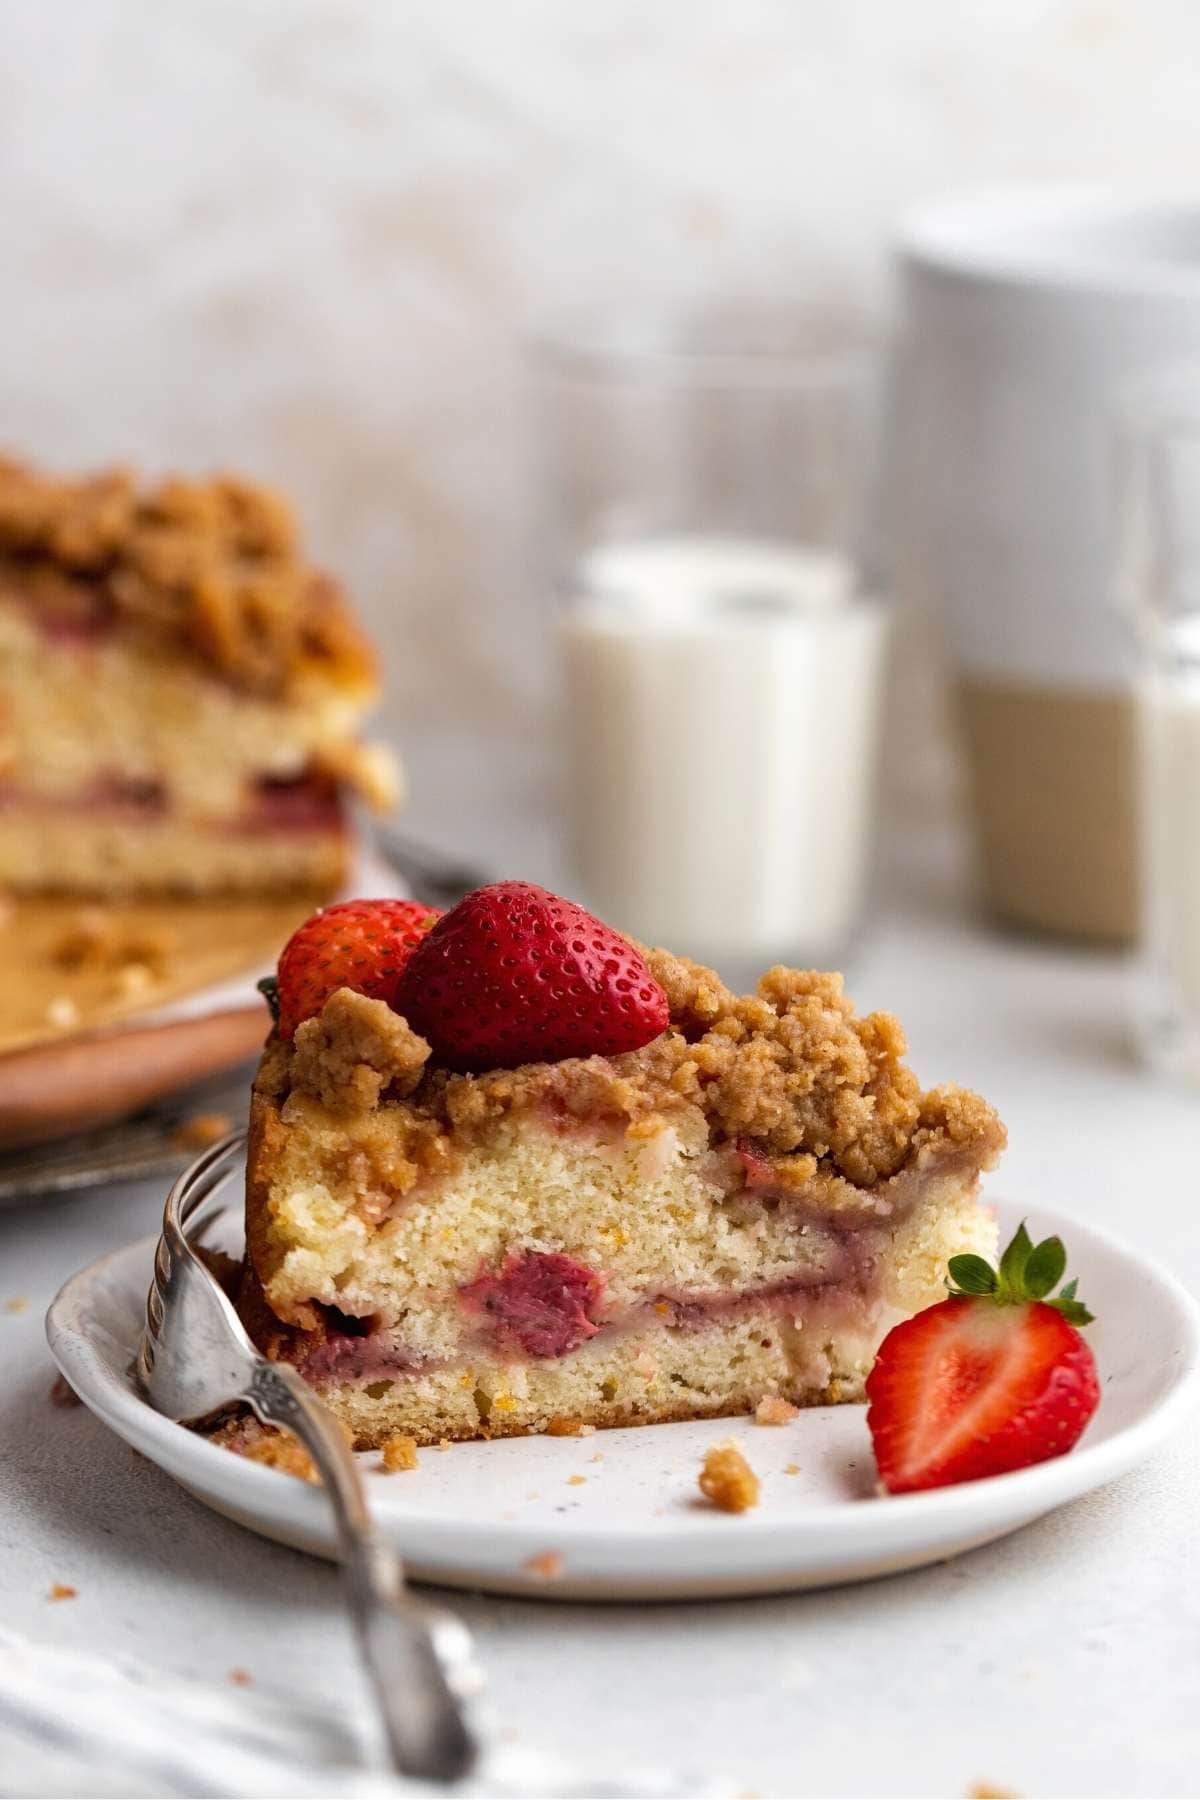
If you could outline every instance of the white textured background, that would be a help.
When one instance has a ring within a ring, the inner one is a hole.
[[[238,464],[285,482],[301,500],[318,550],[351,582],[388,647],[392,713],[418,778],[413,822],[451,842],[496,841],[516,812],[536,813],[549,750],[540,697],[536,560],[530,556],[519,338],[536,316],[575,300],[770,301],[885,318],[887,226],[901,208],[938,190],[993,179],[1083,177],[1175,185],[1200,166],[1200,8],[1191,0],[1036,3],[1024,0],[731,0],[705,7],[686,0],[221,0],[0,0],[0,437],[62,465],[128,455],[153,465]]]

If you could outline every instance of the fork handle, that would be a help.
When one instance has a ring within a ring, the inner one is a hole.
[[[448,1782],[465,1775],[475,1759],[476,1746],[463,1713],[462,1695],[472,1683],[471,1639],[459,1622],[414,1600],[407,1589],[401,1559],[380,1537],[369,1512],[353,1457],[336,1419],[290,1366],[260,1361],[245,1397],[263,1422],[281,1426],[297,1437],[314,1459],[333,1508],[359,1649],[378,1700],[395,1766],[406,1775]]]

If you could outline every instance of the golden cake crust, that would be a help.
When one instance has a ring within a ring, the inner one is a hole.
[[[898,1019],[884,1012],[857,1018],[838,974],[773,968],[763,976],[755,995],[735,996],[711,971],[653,948],[645,959],[669,997],[670,1028],[638,1051],[460,1075],[430,1065],[430,1047],[384,1003],[343,989],[331,996],[320,1016],[301,1024],[291,1047],[273,1038],[264,1055],[255,1091],[283,1105],[292,1094],[343,1117],[382,1112],[393,1165],[398,1150],[412,1163],[411,1186],[424,1170],[445,1167],[445,1148],[430,1149],[436,1137],[475,1143],[506,1117],[541,1108],[565,1118],[607,1121],[650,1134],[664,1122],[691,1123],[719,1141],[748,1141],[764,1159],[788,1158],[797,1179],[807,1183],[819,1166],[863,1189],[894,1175],[922,1144],[940,1136],[957,1143],[975,1140],[1003,1148],[1004,1130],[992,1107],[969,1090],[946,1086],[925,1093],[903,1059],[907,1047]]]
[[[172,476],[150,487],[123,466],[74,479],[52,476],[16,460],[0,457],[0,587],[67,624],[109,614],[153,641],[185,650],[230,684],[259,693],[282,695],[312,679],[370,692],[375,680],[373,655],[336,582],[311,565],[302,553],[296,521],[286,498],[269,486],[227,473],[197,481]]]

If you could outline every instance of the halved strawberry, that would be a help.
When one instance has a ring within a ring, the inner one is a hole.
[[[1022,1224],[996,1269],[976,1255],[950,1258],[951,1296],[896,1327],[885,1338],[866,1384],[869,1425],[882,1484],[893,1494],[931,1488],[1013,1471],[1065,1453],[1074,1446],[1099,1403],[1100,1391],[1094,1356],[1076,1328],[1093,1317],[1077,1298],[1074,1280],[1048,1298],[1065,1270],[1066,1252],[1057,1236],[1034,1246]]]
[[[419,946],[404,970],[394,1003],[415,1030],[428,1039],[440,1061],[471,1070],[635,1050],[664,1031],[669,1019],[668,999],[635,946],[576,904],[528,882],[504,881],[476,889],[442,918]]]
[[[400,975],[413,951],[441,915],[440,910],[406,898],[346,901],[320,910],[301,925],[286,944],[279,960],[274,986],[277,1024],[281,1038],[290,1039],[300,1023],[319,1012],[328,996],[342,986],[392,1004]],[[271,1003],[270,983],[260,984]]]

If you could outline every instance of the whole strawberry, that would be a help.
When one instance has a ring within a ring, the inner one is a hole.
[[[319,1012],[328,996],[342,986],[392,1004],[398,979],[413,950],[442,915],[439,910],[408,899],[353,900],[324,908],[305,921],[288,941],[280,957],[275,980],[278,1031],[283,1038],[290,1039],[300,1023]]]
[[[980,1256],[966,1255],[950,1258],[951,1296],[896,1327],[885,1338],[866,1384],[869,1425],[882,1484],[893,1494],[933,1488],[1013,1471],[1066,1453],[1076,1443],[1099,1403],[1100,1391],[1094,1356],[1077,1328],[1092,1321],[1072,1281],[1049,1299],[1065,1271],[1066,1253],[1059,1237],[1033,1245],[1023,1223],[1002,1256],[998,1272]]]
[[[394,1002],[414,1029],[429,1040],[438,1059],[456,1068],[471,1070],[635,1050],[659,1035],[669,1022],[667,997],[632,944],[576,904],[528,882],[505,881],[478,888],[445,915],[417,948],[405,969]]]

